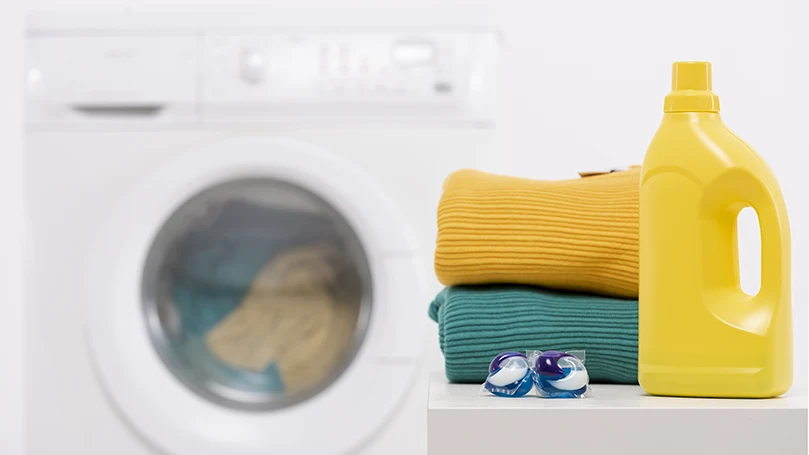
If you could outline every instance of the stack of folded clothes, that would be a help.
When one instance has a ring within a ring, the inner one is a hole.
[[[438,210],[438,232],[435,256],[435,268],[438,279],[447,286],[430,305],[429,316],[439,324],[440,345],[444,355],[447,378],[453,382],[484,382],[487,376],[489,362],[499,352],[511,350],[585,350],[587,369],[593,382],[637,383],[638,305],[638,245],[639,241],[638,198],[640,167],[632,167],[623,171],[583,174],[576,180],[544,181],[502,176],[469,170],[455,172],[447,178]]]

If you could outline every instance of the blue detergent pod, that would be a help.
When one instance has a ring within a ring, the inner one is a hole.
[[[505,397],[521,397],[526,395],[533,387],[532,371],[527,358],[524,354],[512,351],[508,351],[497,355],[492,361],[489,368],[489,373],[484,388],[496,396]]]
[[[586,369],[581,361],[573,355],[558,351],[545,351],[536,359],[534,382],[541,396],[552,398],[574,398],[582,396],[586,392],[589,381],[589,377]]]

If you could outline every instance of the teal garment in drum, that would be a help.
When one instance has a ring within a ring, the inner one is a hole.
[[[429,316],[438,323],[439,341],[445,360],[446,375],[449,381],[461,383],[483,383],[487,378],[489,364],[496,355],[504,351],[549,350],[585,350],[585,363],[591,382],[637,384],[638,320],[638,301],[551,291],[534,287],[511,285],[491,286],[456,286],[443,289],[429,306]]]
[[[189,232],[176,244],[171,256],[173,260],[173,282],[185,286],[192,286],[204,289],[213,289],[217,292],[224,291],[246,292],[260,269],[279,252],[322,241],[333,241],[338,235],[329,217],[312,213],[270,208],[244,202],[229,202],[208,223],[203,220],[192,221]]]
[[[284,389],[284,384],[276,363],[271,363],[264,372],[254,372],[230,367],[219,361],[208,350],[204,338],[192,336],[185,339],[183,353],[184,360],[192,363],[199,368],[200,372],[207,378],[222,384],[248,392],[265,393],[282,393]]]
[[[198,226],[175,245],[169,255],[171,262],[168,292],[177,310],[183,335],[173,341],[173,355],[205,372],[207,376],[233,387],[247,391],[280,392],[284,389],[276,365],[271,364],[265,372],[258,373],[232,368],[222,363],[211,354],[205,345],[205,335],[242,303],[259,271],[278,254],[289,249],[304,246],[310,243],[333,240],[336,234],[329,219],[315,214],[268,208],[248,203],[230,202],[206,225]]]

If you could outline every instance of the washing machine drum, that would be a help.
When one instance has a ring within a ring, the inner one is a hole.
[[[419,304],[425,301],[415,248],[393,206],[367,176],[328,153],[296,142],[269,138],[242,138],[221,142],[190,153],[154,172],[132,191],[106,223],[90,256],[88,288],[88,341],[108,396],[128,420],[159,448],[174,454],[347,453],[369,437],[396,407],[412,381],[420,342]]]

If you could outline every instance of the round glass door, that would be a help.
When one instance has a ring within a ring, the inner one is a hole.
[[[155,349],[174,376],[197,394],[217,404],[241,410],[263,411],[288,407],[316,395],[336,380],[352,361],[365,335],[371,310],[372,288],[369,261],[359,239],[342,215],[320,197],[299,186],[277,180],[255,178],[228,182],[206,189],[180,206],[161,227],[148,253],[142,276],[142,302],[147,329]]]

